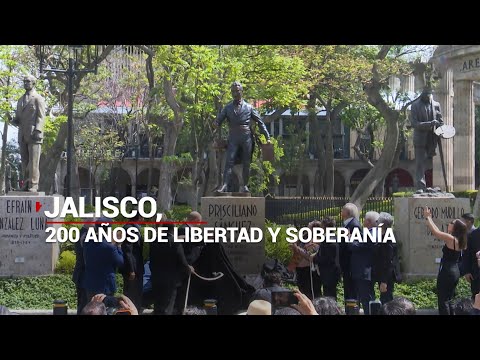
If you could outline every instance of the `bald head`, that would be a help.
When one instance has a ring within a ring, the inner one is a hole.
[[[36,82],[36,78],[35,77],[31,75],[28,75],[24,77],[23,81],[25,90],[29,91],[32,90]]]
[[[192,211],[187,217],[187,221],[192,222],[198,222],[202,221],[202,217],[200,213],[196,211]]]

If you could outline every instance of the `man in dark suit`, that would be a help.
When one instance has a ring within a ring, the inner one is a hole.
[[[356,294],[351,271],[351,253],[350,248],[347,243],[343,242],[339,244],[339,262],[342,274],[344,290],[344,300],[351,299],[356,299]],[[360,224],[358,220],[359,213],[356,205],[352,203],[348,203],[344,205],[341,211],[341,215],[343,222],[344,227],[351,233],[354,228],[360,228]]]
[[[87,299],[90,300],[95,294],[103,294],[113,296],[116,290],[116,283],[115,276],[117,268],[122,268],[124,264],[123,255],[120,244],[115,242],[113,238],[111,243],[107,241],[95,242],[86,238],[83,247],[85,263],[85,269],[83,285],[87,293]],[[102,223],[102,225],[96,225],[97,233],[100,226],[107,227],[111,226],[112,219],[102,218],[95,220]]]
[[[266,127],[255,108],[243,99],[243,86],[238,82],[234,82],[231,86],[231,90],[233,101],[226,105],[218,116],[214,123],[215,126],[220,127],[226,118],[229,124],[229,129],[228,146],[226,156],[226,161],[223,180],[223,185],[216,191],[221,192],[231,191],[231,175],[237,154],[241,150],[241,162],[243,165],[243,179],[244,185],[240,192],[249,192],[248,186],[253,145],[253,135],[250,127],[252,119],[258,124],[261,132],[265,135],[268,143],[270,143],[270,136]]]
[[[480,249],[480,228],[476,228],[478,229],[473,230],[468,237],[467,245],[467,249],[463,252],[462,259],[462,268],[465,273],[465,278],[470,284],[472,296],[472,300],[480,291],[480,275],[479,266],[477,261],[476,254]]]
[[[122,274],[124,283],[123,293],[129,298],[130,298],[135,305],[137,309],[141,309],[142,302],[143,282],[143,272],[144,268],[143,257],[143,239],[140,232],[140,225],[136,224],[125,224],[124,227],[126,230],[131,227],[138,229],[139,239],[137,242],[132,243],[125,240],[122,244],[121,247],[124,259],[124,266],[122,270]],[[137,211],[137,215],[130,220],[134,221],[143,221]]]
[[[26,91],[24,95],[18,100],[16,114],[13,119],[13,123],[19,126],[18,135],[18,142],[20,147],[22,171],[23,175],[25,188],[32,192],[38,192],[39,175],[39,166],[41,151],[41,145],[43,142],[43,132],[45,117],[45,102],[42,96],[36,92],[35,88],[36,78],[30,75],[24,78],[24,87]]]
[[[204,243],[183,242],[179,244],[183,247],[184,254],[188,264],[192,267],[198,259],[204,246]],[[186,276],[181,279],[181,283],[177,289],[177,294],[175,306],[175,312],[181,314],[185,303],[186,292],[188,283],[188,272]],[[186,232],[187,228],[197,227],[201,224],[192,224],[195,223],[202,222],[202,217],[200,213],[196,211],[192,211],[187,217],[186,221],[190,223],[181,226],[178,230],[178,234],[179,238],[184,237]]]
[[[360,242],[356,240],[349,244],[351,252],[351,266],[352,278],[354,282],[357,297],[356,298],[362,305],[365,315],[369,315],[369,302],[375,299],[374,287],[372,279],[372,272],[374,249],[375,244],[372,241]],[[379,215],[377,212],[372,211],[365,214],[364,223],[364,227],[370,230],[376,226]]]
[[[178,287],[182,284],[182,281],[189,273],[194,271],[193,267],[189,265],[185,257],[182,244],[178,242],[174,242],[173,233],[173,225],[166,225],[168,228],[168,242],[163,242],[155,241],[150,244],[150,260],[151,278],[154,301],[154,314],[159,315],[170,315],[174,314]],[[163,215],[162,221],[167,221]]]
[[[320,275],[320,281],[323,289],[323,296],[328,297],[332,297],[337,301],[337,285],[340,275],[340,270],[337,261],[337,244],[322,242],[317,253],[316,254],[313,261],[318,267]],[[322,220],[321,224],[323,228],[334,228],[336,225],[335,218],[327,217]]]
[[[389,242],[383,243],[377,243],[375,246],[373,273],[374,273],[373,277],[379,286],[380,296],[380,300],[382,304],[393,300],[394,283],[400,280],[401,273],[399,273],[398,258],[396,244]],[[382,234],[384,234],[387,228],[391,228],[393,225],[393,218],[391,214],[384,212],[380,212],[378,220],[378,225],[382,224]]]
[[[419,98],[412,103],[411,110],[411,124],[414,129],[413,141],[415,149],[416,175],[415,184],[417,191],[422,192],[426,190],[425,169],[427,159],[436,155],[436,149],[438,142],[438,137],[434,132],[436,127],[443,125],[442,115],[439,103],[433,100],[432,95],[432,90],[426,87]]]

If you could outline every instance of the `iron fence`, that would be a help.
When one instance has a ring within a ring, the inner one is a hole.
[[[277,224],[300,226],[304,226],[313,220],[320,220],[327,216],[334,217],[339,223],[341,207],[349,202],[349,198],[339,197],[277,197],[275,198],[266,199],[265,209],[266,219]],[[369,211],[387,212],[393,215],[394,207],[394,202],[392,197],[386,197],[384,198],[369,198],[364,206],[360,215],[360,220],[363,221],[364,214]]]

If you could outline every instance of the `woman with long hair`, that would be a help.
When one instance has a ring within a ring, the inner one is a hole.
[[[435,238],[444,241],[444,246],[442,250],[443,255],[441,261],[439,271],[437,278],[437,291],[439,315],[449,315],[449,311],[448,302],[454,297],[455,289],[458,283],[460,276],[458,261],[462,250],[466,249],[467,239],[467,228],[465,223],[461,219],[456,219],[448,223],[447,232],[440,231],[433,221],[431,211],[428,207],[424,207],[424,216],[427,222],[427,225]]]

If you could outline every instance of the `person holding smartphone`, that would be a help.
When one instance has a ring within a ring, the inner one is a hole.
[[[447,228],[447,232],[441,232],[432,219],[431,209],[425,206],[424,211],[424,217],[430,230],[435,238],[444,241],[444,246],[442,250],[443,255],[441,261],[439,271],[437,278],[437,290],[439,315],[449,315],[449,309],[448,302],[454,297],[454,293],[460,277],[460,272],[458,263],[461,251],[465,249],[467,244],[467,226],[462,220],[456,219],[450,222]]]

